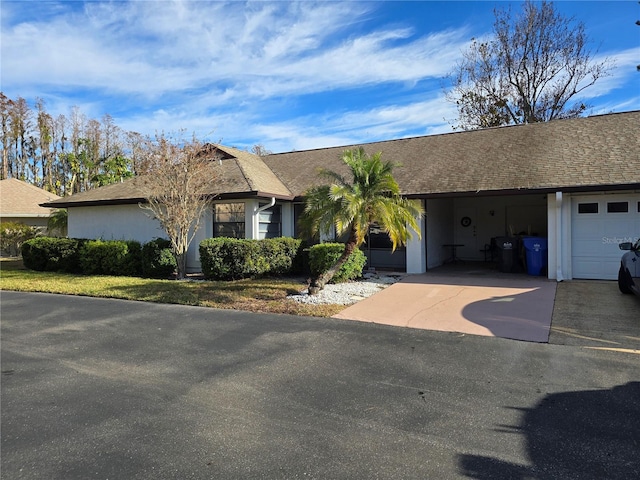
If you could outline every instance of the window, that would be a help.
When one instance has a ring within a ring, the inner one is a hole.
[[[301,232],[301,227],[300,229],[299,221],[301,217],[304,212],[305,205],[301,203],[297,203],[293,205],[294,215],[294,238],[298,238]]]
[[[597,214],[598,212],[598,204],[599,203],[596,202],[592,203],[579,203],[578,206],[578,213],[581,214]]]
[[[626,213],[629,211],[628,208],[628,202],[608,202],[607,205],[607,213]]]
[[[376,223],[369,228],[369,232],[365,240],[365,244],[363,244],[362,249],[366,252],[368,248],[377,249],[385,249],[390,251],[392,249],[393,245],[392,241],[388,234],[382,230],[380,228]],[[406,248],[399,245],[396,251],[402,251]]]
[[[222,237],[245,238],[245,203],[237,202],[239,203],[227,203],[215,204],[214,217],[214,229],[213,233],[214,237]]]
[[[259,213],[259,239],[282,237],[281,207],[281,205],[274,205],[274,206]],[[267,204],[260,204],[261,207]]]

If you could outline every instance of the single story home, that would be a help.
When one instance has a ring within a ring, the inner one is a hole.
[[[636,240],[640,234],[640,110],[589,117],[384,141],[362,145],[368,153],[382,152],[382,159],[398,164],[393,173],[405,196],[422,202],[427,213],[421,223],[421,240],[417,236],[405,247],[393,252],[386,234],[373,231],[364,250],[371,266],[420,273],[443,264],[453,255],[464,260],[485,260],[486,247],[497,237],[539,236],[547,238],[549,279],[616,279],[620,259],[619,242]],[[232,236],[256,239],[298,235],[297,220],[303,210],[304,193],[310,187],[325,181],[317,172],[322,168],[348,173],[340,159],[342,152],[359,145],[326,148],[260,156],[217,144],[220,175],[210,186],[215,201],[188,253],[188,267],[194,271],[199,270],[198,245],[202,239],[217,236]],[[46,203],[45,207],[68,208],[69,237],[148,240],[164,235],[157,222],[146,216],[138,204],[144,201],[137,186],[137,178]]]
[[[54,208],[41,206],[40,204],[51,202],[62,197],[20,180],[13,178],[0,180],[0,221],[5,222],[15,222],[39,228],[44,231],[47,226],[49,218],[53,212]]]

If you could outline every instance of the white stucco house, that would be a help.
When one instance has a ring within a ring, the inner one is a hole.
[[[386,267],[413,273],[422,273],[443,263],[452,255],[451,244],[457,244],[456,256],[464,260],[485,260],[484,247],[497,237],[517,235],[546,237],[548,245],[548,278],[553,279],[616,279],[620,259],[619,242],[637,239],[640,234],[640,110],[583,118],[392,140],[362,145],[368,153],[382,152],[382,159],[398,164],[393,173],[404,195],[422,202],[427,213],[421,223],[421,239],[416,236],[407,246],[392,253],[386,235],[374,233],[364,250],[372,267]],[[234,236],[257,239],[268,237],[297,235],[296,221],[302,210],[305,190],[323,181],[317,174],[319,167],[347,173],[340,159],[343,151],[361,145],[353,145],[259,156],[216,144],[219,175],[210,185],[214,203],[189,251],[188,264],[190,270],[199,270],[198,245],[201,240],[215,236]],[[108,186],[45,203],[45,207],[68,208],[69,237],[116,239],[133,239],[143,242],[164,235],[157,222],[147,217],[138,204],[144,201],[137,187],[137,178],[122,183]]]

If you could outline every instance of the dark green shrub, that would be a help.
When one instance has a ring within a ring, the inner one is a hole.
[[[21,247],[24,242],[37,236],[38,232],[37,228],[18,222],[2,222],[0,225],[0,251],[9,256],[17,256],[21,251]]]
[[[143,245],[142,250],[142,276],[150,278],[166,278],[173,274],[177,267],[176,261],[171,249],[171,243],[168,239],[158,238]]]
[[[207,279],[227,280],[256,277],[266,275],[278,275],[291,273],[297,264],[296,258],[301,250],[301,241],[293,238],[281,238],[261,240],[252,240],[221,237],[203,240],[200,245],[200,257],[203,274]]]
[[[211,238],[203,240],[199,245],[199,253],[202,272],[206,279],[217,279],[226,274],[225,267],[222,256],[222,246],[226,238],[221,237],[217,238]]]
[[[22,252],[23,262],[26,268],[38,271],[60,271],[72,273],[77,273],[81,271],[79,260],[79,250],[85,240],[79,239],[58,238],[50,237],[38,237],[27,241],[22,246]]]
[[[302,254],[302,241],[294,238],[286,237],[277,237],[279,238],[261,240],[259,243],[261,254],[268,262],[268,267],[265,273],[273,275],[281,275],[300,272],[302,263],[297,257]]]
[[[102,240],[89,240],[83,244],[79,251],[79,256],[80,266],[83,273],[91,275],[106,275],[139,276],[141,273],[141,246],[139,242],[135,241],[111,240],[106,241]]]
[[[256,240],[250,240],[220,237],[204,240],[200,245],[200,255],[202,270],[205,278],[219,280],[232,280],[251,277],[266,271],[266,260],[260,258]]]
[[[344,251],[345,245],[341,243],[324,243],[312,246],[309,250],[309,263],[311,275],[315,277],[327,271],[340,257]],[[330,282],[332,283],[339,283],[358,278],[362,276],[362,271],[366,262],[366,258],[364,254],[360,249],[356,249]]]

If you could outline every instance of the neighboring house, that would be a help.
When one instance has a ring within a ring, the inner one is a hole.
[[[426,211],[421,227],[422,239],[414,238],[407,246],[393,253],[386,235],[374,232],[364,250],[370,257],[371,266],[405,270],[409,273],[420,273],[442,264],[451,256],[450,244],[459,244],[456,255],[465,260],[483,260],[485,246],[492,238],[515,234],[540,236],[548,238],[548,277],[557,280],[576,278],[616,279],[620,257],[617,244],[622,241],[632,241],[640,236],[640,110],[583,118],[376,142],[362,145],[368,153],[382,152],[382,158],[398,164],[393,173],[405,196],[422,201]],[[188,265],[191,270],[199,270],[198,245],[202,239],[214,236],[235,236],[254,239],[278,236],[297,236],[296,222],[302,211],[304,193],[311,186],[326,181],[316,173],[322,168],[348,173],[339,158],[349,146],[258,156],[236,149],[218,145],[221,178],[212,182],[211,194],[216,195],[214,204],[189,251]],[[45,203],[47,207],[68,207],[69,237],[148,240],[164,235],[157,222],[145,216],[137,204],[143,201],[135,179]]]
[[[17,222],[36,227],[43,231],[47,228],[48,220],[55,208],[43,207],[41,204],[53,201],[61,197],[23,181],[12,178],[0,180],[0,222]]]

